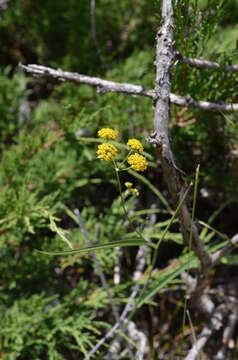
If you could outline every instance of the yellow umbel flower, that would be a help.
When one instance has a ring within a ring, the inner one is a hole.
[[[127,160],[133,170],[138,171],[145,171],[147,169],[147,165],[146,158],[143,156],[137,153],[130,155]]]
[[[98,137],[106,139],[110,139],[115,140],[117,136],[117,131],[114,130],[110,128],[103,128],[98,131]]]
[[[131,189],[133,186],[134,185],[130,182],[125,182],[125,185],[127,189]]]
[[[107,143],[102,144],[98,145],[98,148],[97,153],[99,159],[107,161],[112,161],[115,157],[117,154],[117,149],[114,145]]]
[[[128,189],[130,193],[135,195],[138,196],[139,196],[139,191],[137,189],[133,188],[133,184],[130,182],[125,182],[125,185],[127,189]]]
[[[142,153],[144,149],[142,144],[139,140],[132,138],[133,139],[129,139],[127,143],[127,144],[129,147],[131,149],[136,152]]]
[[[139,191],[138,190],[133,188],[133,189],[130,190],[130,192],[136,196],[139,196]]]

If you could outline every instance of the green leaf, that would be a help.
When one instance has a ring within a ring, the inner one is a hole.
[[[141,307],[144,303],[148,302],[152,297],[158,293],[158,291],[166,287],[179,275],[187,269],[187,266],[189,262],[191,266],[195,266],[197,262],[197,260],[193,255],[193,260],[191,261],[187,256],[187,261],[181,263],[173,269],[169,271],[169,270],[165,272],[165,271],[160,274],[158,278],[154,281],[153,282],[149,289],[139,300],[138,305],[137,303],[137,308]]]
[[[73,255],[78,253],[82,253],[89,252],[91,251],[104,249],[118,247],[123,247],[140,246],[144,245],[153,246],[153,244],[147,242],[140,239],[131,239],[127,240],[115,241],[114,242],[97,245],[92,246],[83,248],[79,248],[72,250],[65,251],[59,252],[49,252],[43,251],[36,249],[37,252],[48,255],[60,255],[58,256],[67,255]]]

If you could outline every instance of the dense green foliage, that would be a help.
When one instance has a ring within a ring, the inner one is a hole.
[[[18,62],[43,64],[123,82],[142,84],[147,88],[153,88],[155,72],[154,64],[155,35],[160,19],[160,2],[101,0],[96,3],[97,38],[105,64],[101,63],[96,51],[91,29],[89,0],[46,0],[43,5],[33,0],[12,0],[1,14],[0,31],[1,51],[0,98],[0,274],[0,307],[2,315],[0,321],[0,358],[5,360],[22,359],[82,359],[113,322],[109,301],[101,284],[91,254],[78,254],[68,257],[51,257],[37,253],[36,248],[47,251],[68,250],[68,240],[74,248],[87,246],[73,211],[78,207],[92,243],[101,244],[135,237],[135,230],[125,221],[113,169],[96,158],[96,130],[105,125],[119,130],[121,148],[129,136],[142,139],[150,168],[140,179],[132,174],[122,174],[122,183],[133,179],[140,191],[140,198],[126,197],[126,205],[135,222],[153,242],[159,239],[169,221],[170,200],[154,150],[145,140],[153,127],[153,111],[151,100],[109,93],[102,96],[89,87],[66,83],[57,83],[49,79],[26,79],[17,67]],[[237,150],[237,114],[210,113],[173,107],[170,128],[172,143],[178,165],[185,171],[188,180],[193,178],[196,165],[201,164],[199,186],[207,191],[207,197],[198,196],[198,217],[229,235],[233,234],[232,220],[236,209],[238,161],[232,154]],[[227,58],[237,62],[238,6],[236,1],[192,1],[184,0],[175,6],[175,48],[186,56],[203,57],[226,64]],[[228,74],[223,67],[220,71],[190,69],[187,65],[178,63],[172,70],[173,92],[203,100],[237,102],[237,74]],[[159,290],[174,286],[188,261],[176,220],[166,235],[159,254],[158,267],[162,269],[177,256],[179,260],[174,268],[162,271],[156,270],[150,288],[140,305],[157,294]],[[122,249],[123,266],[120,286],[114,287],[113,270],[119,255],[118,248],[98,251],[97,255],[117,304],[123,305],[130,293],[136,250],[132,248]],[[211,251],[224,245],[224,241],[214,231],[202,230],[202,236]],[[171,330],[171,338],[163,334],[157,342],[166,349],[171,343],[171,355],[176,354],[173,336],[181,330],[181,322]],[[151,211],[157,215],[154,228],[148,227]],[[174,318],[181,318],[181,307],[172,308]],[[166,323],[168,314],[165,310],[160,319]],[[227,206],[227,217],[219,213]],[[140,319],[146,319],[146,305]],[[196,259],[192,257],[191,264],[196,267]],[[150,264],[150,248],[146,260]],[[99,356],[103,359],[104,347]],[[161,193],[166,200],[161,202]]]

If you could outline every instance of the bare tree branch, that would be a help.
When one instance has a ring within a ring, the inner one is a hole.
[[[150,97],[153,97],[153,90],[144,90],[143,86],[130,84],[126,83],[120,83],[102,79],[95,77],[86,76],[81,74],[64,71],[60,69],[56,70],[48,67],[38,65],[30,64],[26,66],[21,64],[18,65],[25,70],[24,71],[33,75],[41,77],[50,77],[62,81],[68,80],[69,81],[75,82],[79,84],[86,84],[97,88],[97,91],[100,93],[110,92],[125,93],[131,95],[138,95]]]
[[[208,325],[206,325],[199,336],[197,340],[192,347],[185,359],[186,360],[196,360],[198,355],[206,344],[213,332],[219,330],[222,325],[222,323],[224,316],[224,305],[222,305],[215,309],[215,310]]]
[[[154,107],[154,131],[151,137],[151,141],[159,146],[162,157],[174,166],[174,161],[172,152],[170,146],[169,138],[168,134],[169,112],[170,111],[169,106],[171,85],[170,80],[170,70],[174,56],[173,51],[173,31],[174,25],[172,4],[171,0],[163,0],[162,5],[162,26],[158,29],[156,38],[157,42],[156,51],[156,77],[155,84]]]
[[[229,64],[224,66],[216,62],[209,61],[201,58],[202,59],[191,58],[184,56],[178,52],[176,52],[176,58],[186,64],[187,64],[192,67],[200,69],[202,68],[206,68],[216,70],[223,69],[229,72],[238,72],[238,65],[231,65]]]
[[[209,318],[213,312],[215,308],[215,305],[211,298],[208,294],[204,293],[197,299],[196,305],[200,312],[201,313],[205,314],[207,318]],[[197,279],[190,276],[188,273],[185,272],[181,274],[181,277],[185,282],[187,286],[186,295],[190,296],[195,292],[197,285]]]
[[[114,273],[113,279],[114,277],[114,285],[117,286],[120,284],[121,278],[121,259],[123,255],[122,249],[121,248],[117,248],[115,249],[116,253],[116,257],[115,262],[113,274]]]
[[[135,299],[139,291],[140,287],[140,286],[136,284],[133,288],[132,292],[124,309],[120,317],[120,322],[117,322],[106,334],[95,346],[88,354],[85,358],[84,360],[88,360],[92,358],[92,357],[98,350],[108,339],[112,337],[119,327],[121,323],[125,321],[130,313],[131,313],[134,307]]]
[[[233,338],[238,318],[238,312],[237,305],[235,309],[235,310],[229,314],[228,319],[228,321],[223,333],[223,337],[222,341],[225,347],[229,349],[233,349],[235,347],[235,343]]]
[[[128,324],[128,332],[129,336],[132,340],[138,344],[137,352],[136,353],[134,358],[139,360],[143,360],[144,358],[145,353],[146,349],[146,346],[148,342],[146,335],[141,331],[138,330],[134,322],[133,321],[129,321]]]
[[[183,97],[171,93],[170,95],[170,99],[171,103],[172,103],[179,106],[195,108],[206,111],[219,112],[238,112],[238,104],[219,103],[213,102],[195,100],[189,96]]]
[[[48,77],[56,79],[59,81],[71,81],[80,84],[84,84],[96,87],[99,93],[111,92],[122,93],[134,96],[142,96],[149,97],[153,99],[156,97],[154,90],[150,89],[146,90],[143,86],[126,83],[122,83],[106,80],[100,78],[83,75],[78,73],[74,73],[66,71],[59,69],[53,69],[49,67],[38,65],[33,64],[25,65],[19,64],[20,68],[21,68],[26,72],[35,76],[40,77]],[[170,98],[170,102],[178,106],[195,108],[206,111],[238,112],[238,104],[216,103],[214,102],[200,101],[192,99],[190,96],[182,97],[176,94],[170,93],[169,98]]]
[[[237,234],[233,236],[226,246],[218,251],[212,255],[212,265],[214,265],[223,257],[228,254],[232,251],[234,250],[234,248],[238,246],[238,234]]]
[[[156,73],[155,98],[154,105],[155,109],[154,114],[154,131],[149,140],[157,145],[158,153],[163,168],[163,172],[175,207],[177,207],[181,200],[185,189],[184,181],[181,176],[181,171],[176,167],[170,144],[168,132],[168,128],[170,113],[170,108],[169,99],[171,86],[170,81],[170,69],[172,65],[173,57],[173,31],[174,25],[172,4],[172,0],[163,0],[162,11],[162,24],[157,33],[156,64]],[[190,235],[190,228],[192,228],[192,248],[200,262],[200,270],[198,274],[197,289],[203,289],[206,285],[206,279],[208,278],[211,262],[211,258],[209,254],[206,250],[199,236],[197,228],[192,222],[190,213],[185,202],[181,206],[179,217],[184,241],[188,246]]]
[[[197,307],[201,309],[204,313],[208,314],[207,299],[212,304],[210,298],[206,299],[206,294],[203,293],[203,291],[206,286],[208,281],[208,277],[213,266],[218,262],[222,259],[221,258],[228,254],[235,249],[238,245],[238,233],[231,238],[231,240],[221,249],[216,251],[214,254],[210,255],[210,263],[207,264],[205,271],[201,268],[201,271],[199,271],[197,279],[187,278],[185,280],[190,282],[189,286],[190,290],[189,293],[192,299],[192,304],[196,304]],[[212,306],[208,306],[211,308],[212,310]],[[199,256],[197,255],[199,259],[200,260]]]

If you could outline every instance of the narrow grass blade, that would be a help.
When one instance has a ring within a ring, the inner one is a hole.
[[[63,251],[49,252],[45,251],[37,250],[36,251],[43,254],[48,255],[56,256],[73,255],[80,253],[86,253],[92,251],[117,247],[124,247],[139,246],[146,245],[153,246],[147,242],[140,239],[129,239],[127,240],[116,241],[112,242],[98,245],[82,248],[79,248],[71,250]]]

